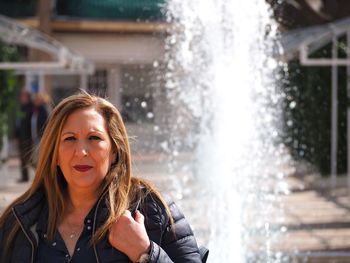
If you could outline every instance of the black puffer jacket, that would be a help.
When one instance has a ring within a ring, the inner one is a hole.
[[[152,195],[148,195],[139,209],[145,217],[145,224],[148,235],[151,241],[150,262],[152,263],[189,262],[198,263],[202,262],[200,258],[198,247],[192,231],[189,225],[181,212],[177,207],[174,202],[169,200],[168,204],[174,220],[174,225],[169,225],[169,219],[166,214],[163,206]],[[4,243],[11,227],[16,220],[20,223],[21,229],[15,239],[10,249],[8,258],[2,260],[1,262],[18,263],[35,263],[37,243],[38,238],[36,237],[35,227],[37,220],[45,204],[45,195],[40,191],[21,204],[15,206],[12,211],[12,215],[7,220],[5,225],[0,230],[0,258],[2,258],[4,251]],[[131,262],[126,255],[112,247],[105,238],[94,247],[95,256],[98,263],[113,262],[127,263]],[[99,199],[96,207],[93,231],[103,224],[108,215],[108,210],[103,197]]]

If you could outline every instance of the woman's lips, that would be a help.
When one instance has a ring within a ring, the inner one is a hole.
[[[91,169],[92,167],[93,166],[85,165],[77,165],[73,166],[75,170],[79,171],[80,172],[85,172]]]

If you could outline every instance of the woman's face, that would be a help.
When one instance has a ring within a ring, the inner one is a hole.
[[[58,159],[58,163],[68,184],[69,190],[78,189],[82,189],[94,191],[98,188],[106,175],[112,163],[115,159],[115,154],[113,154],[111,141],[107,130],[105,120],[101,114],[91,107],[77,110],[72,113],[67,119],[63,127],[61,135],[59,139]]]

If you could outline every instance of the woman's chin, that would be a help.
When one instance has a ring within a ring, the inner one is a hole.
[[[87,176],[85,177],[76,178],[69,183],[68,182],[68,186],[73,190],[74,189],[89,189],[89,190],[93,189],[97,189],[100,185],[102,183],[102,179],[100,180],[95,179],[97,178],[92,178]]]

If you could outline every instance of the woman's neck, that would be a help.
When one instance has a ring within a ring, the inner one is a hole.
[[[89,212],[96,202],[98,198],[96,194],[90,191],[88,192],[77,191],[70,189],[68,189],[68,197],[69,207],[67,212],[70,213],[83,213],[87,214]]]

